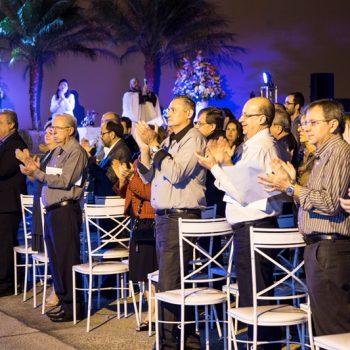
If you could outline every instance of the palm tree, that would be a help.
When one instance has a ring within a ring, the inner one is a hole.
[[[0,48],[10,54],[10,65],[20,61],[24,62],[29,73],[30,112],[33,129],[39,130],[41,126],[40,115],[40,95],[43,76],[43,65],[53,65],[58,55],[70,52],[94,59],[98,53],[108,53],[108,51],[89,47],[88,43],[104,41],[107,34],[100,28],[95,28],[91,23],[83,11],[77,4],[77,0],[0,0],[0,42],[6,45]]]
[[[116,44],[126,44],[126,49],[121,56],[121,63],[131,55],[140,52],[144,57],[144,71],[150,88],[158,93],[161,66],[171,64],[177,66],[184,56],[191,55],[200,50],[207,56],[213,58],[216,63],[221,62],[232,64],[239,64],[234,57],[237,52],[244,52],[243,48],[233,45],[236,36],[227,30],[227,21],[222,16],[218,15],[213,5],[204,0],[104,0],[93,0],[92,4],[98,21],[109,27]]]

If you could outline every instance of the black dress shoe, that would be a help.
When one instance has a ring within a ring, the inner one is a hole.
[[[68,315],[63,311],[64,312],[54,315],[53,314],[50,318],[51,321],[56,323],[67,322],[72,322],[73,320],[73,315]]]
[[[47,316],[50,317],[54,315],[60,314],[61,313],[65,311],[62,309],[64,308],[60,307],[47,312],[46,313]]]

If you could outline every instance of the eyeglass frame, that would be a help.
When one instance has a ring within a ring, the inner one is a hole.
[[[242,113],[241,116],[242,117],[247,118],[247,119],[255,116],[259,116],[264,115],[263,113],[251,114]]]
[[[110,131],[101,132],[100,135],[102,137],[106,134],[112,132],[112,130]]]
[[[317,120],[305,121],[301,123],[300,124],[301,127],[304,128],[308,126],[314,127],[320,123],[323,122],[327,122],[327,123],[331,121],[332,120],[321,119],[323,120]]]
[[[65,129],[72,128],[72,126],[51,126],[50,129],[51,127],[52,131],[59,130],[61,131]]]

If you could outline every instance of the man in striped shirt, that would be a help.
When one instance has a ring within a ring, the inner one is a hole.
[[[313,321],[316,335],[350,332],[350,216],[342,207],[339,198],[343,198],[347,195],[350,179],[350,146],[341,137],[344,128],[343,109],[340,103],[330,100],[319,100],[311,103],[305,110],[306,118],[302,125],[310,142],[316,146],[316,160],[308,182],[306,186],[301,186],[295,182],[295,171],[291,166],[279,161],[274,161],[273,173],[260,177],[262,183],[272,189],[283,191],[292,196],[300,204],[299,213],[299,229],[304,236],[307,244],[304,255],[306,277],[310,298]]]

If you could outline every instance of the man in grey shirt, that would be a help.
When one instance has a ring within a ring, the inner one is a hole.
[[[59,310],[47,314],[52,322],[63,322],[72,321],[73,317],[72,306],[72,266],[80,263],[80,231],[82,219],[82,215],[79,201],[83,194],[87,163],[87,154],[75,138],[77,127],[75,118],[66,114],[54,116],[52,126],[54,139],[59,146],[53,150],[45,171],[40,170],[34,161],[29,158],[24,161],[25,166],[20,167],[23,173],[34,177],[43,183],[42,194],[42,200],[46,209],[45,222],[45,242],[46,242],[55,291],[59,298],[61,306]],[[78,308],[78,317],[82,310]]]
[[[200,217],[200,209],[206,205],[205,198],[205,171],[197,162],[194,152],[204,153],[206,141],[199,131],[192,126],[195,113],[195,103],[185,95],[173,99],[169,105],[168,114],[168,124],[172,132],[159,146],[156,133],[144,122],[139,122],[136,126],[135,137],[141,152],[138,170],[142,179],[146,183],[152,182],[151,195],[151,204],[156,210],[156,245],[159,268],[159,280],[158,287],[161,292],[180,288],[180,280],[178,222],[178,217],[195,219]],[[176,333],[179,329],[173,324],[162,325],[160,333],[161,349],[177,349]],[[179,308],[164,303],[161,307],[161,320],[174,321],[179,319]],[[199,338],[195,336],[194,327],[189,324],[186,328],[186,347],[193,349],[200,349]],[[192,248],[188,246],[184,248],[184,267],[192,256]]]

